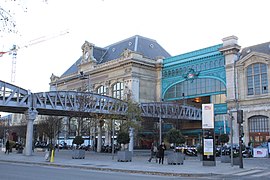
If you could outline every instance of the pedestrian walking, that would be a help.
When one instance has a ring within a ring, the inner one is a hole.
[[[7,152],[9,155],[10,143],[9,145],[9,140],[7,140],[5,145],[6,147],[5,155]]]
[[[157,162],[157,156],[156,156],[158,151],[157,147],[155,143],[152,143],[151,148],[150,157],[148,161],[151,162],[151,161],[154,157],[156,160],[156,164]]]
[[[163,141],[158,148],[158,151],[157,156],[159,159],[159,164],[162,163],[163,165],[164,159],[164,153],[166,149],[165,143]]]

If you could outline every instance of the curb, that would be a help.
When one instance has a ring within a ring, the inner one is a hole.
[[[20,164],[30,164],[44,166],[49,166],[67,168],[73,168],[84,169],[100,171],[101,171],[120,172],[138,174],[157,175],[167,176],[184,177],[205,177],[222,175],[223,174],[205,173],[194,174],[188,173],[171,173],[154,171],[150,171],[132,170],[123,169],[105,168],[92,167],[76,165],[72,165],[49,163],[34,162],[20,161],[4,160],[0,160],[0,162],[6,162]]]

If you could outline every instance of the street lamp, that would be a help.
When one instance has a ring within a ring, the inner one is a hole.
[[[161,145],[162,141],[162,124],[161,111],[161,106],[160,104],[160,108],[159,121],[159,142]]]
[[[87,79],[88,80],[87,85],[87,91],[90,92],[90,75],[86,76],[83,71],[80,71],[80,78],[79,76],[80,80],[86,80]],[[83,87],[82,86],[82,88],[83,88]]]

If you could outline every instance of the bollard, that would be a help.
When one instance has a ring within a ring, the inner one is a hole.
[[[52,148],[50,161],[51,163],[54,162],[54,149],[53,150]]]

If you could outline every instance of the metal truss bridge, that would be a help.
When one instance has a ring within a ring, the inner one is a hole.
[[[38,114],[41,115],[49,115],[79,117],[88,117],[95,114],[101,114],[106,116],[117,115],[125,116],[128,109],[128,103],[124,101],[107,96],[103,96],[95,93],[70,91],[52,91],[48,92],[32,93],[29,91],[9,83],[0,80],[0,111],[14,113],[24,113],[26,117],[27,123],[26,142],[25,155],[32,155],[33,124]],[[145,118],[174,119],[197,120],[201,120],[201,110],[193,107],[183,106],[179,104],[167,102],[160,102],[156,103],[141,103],[140,105],[142,114],[140,115]]]
[[[127,103],[121,100],[110,97],[88,92],[64,91],[52,91],[48,92],[32,93],[24,89],[0,80],[0,111],[14,113],[24,113],[29,110],[33,110],[37,111],[39,115],[75,116],[91,116],[93,113],[105,115],[122,115],[124,116],[128,108]],[[201,120],[201,109],[200,109],[171,102],[153,102],[149,103],[141,103],[140,106],[141,107],[142,117],[149,118],[176,119],[197,120]]]

